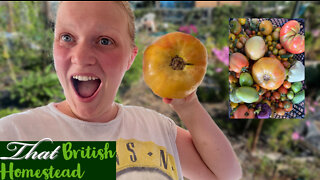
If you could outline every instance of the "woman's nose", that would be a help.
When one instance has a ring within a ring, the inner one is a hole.
[[[86,42],[80,42],[82,43],[77,43],[73,48],[72,53],[71,62],[75,64],[82,65],[92,65],[96,63],[96,59],[93,53],[90,45],[85,43]]]

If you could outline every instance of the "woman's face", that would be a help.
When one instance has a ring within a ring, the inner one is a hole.
[[[55,35],[53,52],[56,71],[60,82],[64,90],[67,102],[73,113],[81,119],[97,121],[103,117],[111,107],[124,74],[133,61],[138,50],[132,47],[128,27],[128,21],[127,14],[119,5],[112,2],[63,2],[60,5],[57,15],[55,30]]]

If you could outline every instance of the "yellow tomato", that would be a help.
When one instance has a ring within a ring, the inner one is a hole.
[[[268,57],[264,57],[260,59],[253,65],[252,70],[252,75],[254,80],[259,86],[268,90],[274,90],[279,88],[283,83],[286,77],[286,70],[281,62],[275,58]]]
[[[163,98],[175,98],[180,99],[189,95],[197,89],[201,82],[205,74],[207,65],[207,52],[205,46],[196,38],[191,35],[179,32],[172,32],[161,37],[147,48],[144,53],[143,62],[143,73],[145,82],[152,90],[155,94]]]
[[[236,38],[236,36],[234,34],[230,33],[229,34],[229,40],[233,42]]]
[[[273,26],[271,22],[269,20],[265,20],[261,22],[259,26],[260,31],[263,35],[267,35],[271,34],[272,30],[273,30]]]
[[[238,20],[241,25],[245,25],[246,21],[246,18],[238,18]]]
[[[235,109],[238,105],[238,103],[236,103],[230,102],[230,105],[232,109]]]
[[[272,36],[271,35],[267,35],[266,38],[266,40],[272,42]]]

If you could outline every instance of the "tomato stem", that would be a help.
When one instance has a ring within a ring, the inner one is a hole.
[[[171,66],[173,70],[183,70],[186,65],[192,65],[194,64],[184,62],[183,58],[182,58],[177,55],[174,57],[173,57],[171,61],[169,66]]]
[[[271,78],[269,75],[265,74],[263,76],[263,80],[265,81],[269,81]]]

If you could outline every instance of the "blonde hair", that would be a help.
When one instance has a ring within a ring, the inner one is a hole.
[[[133,42],[131,42],[134,47],[135,45],[135,17],[133,11],[130,6],[130,3],[127,1],[112,1],[114,2],[119,5],[120,5],[121,8],[123,8],[128,16],[128,28],[130,37],[132,41]]]
[[[129,34],[131,41],[131,45],[134,46],[135,46],[135,17],[132,9],[131,8],[129,1],[111,1],[118,5],[124,10],[127,15],[128,19],[128,28]],[[59,1],[57,10],[57,12],[60,5],[63,1]],[[56,19],[56,14],[55,17]]]

